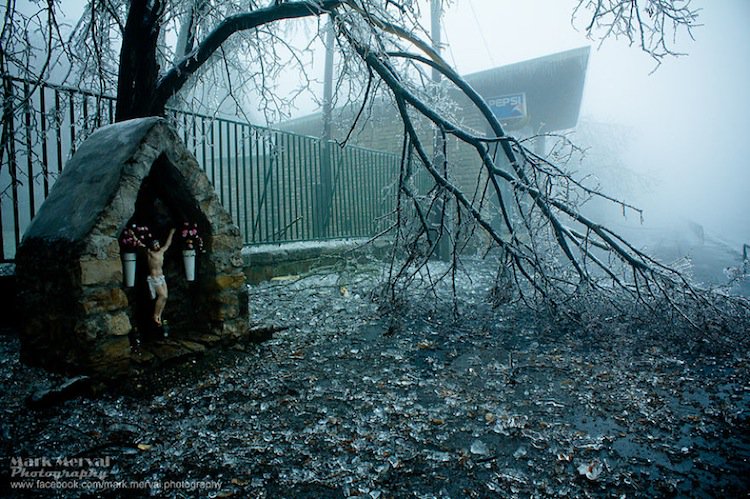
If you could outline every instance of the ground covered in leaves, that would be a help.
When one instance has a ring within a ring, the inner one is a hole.
[[[141,494],[223,497],[334,497],[641,496],[733,496],[750,489],[750,360],[746,349],[717,349],[699,340],[682,343],[667,322],[624,320],[604,315],[582,326],[556,321],[515,305],[492,310],[486,303],[487,287],[481,279],[462,279],[461,315],[455,320],[450,307],[426,296],[416,297],[395,321],[384,316],[370,298],[373,281],[364,274],[321,273],[297,279],[279,280],[251,287],[252,322],[257,325],[288,327],[266,342],[221,350],[161,370],[142,379],[127,380],[98,397],[70,400],[47,410],[27,410],[23,401],[34,388],[51,384],[60,378],[18,364],[18,340],[12,333],[0,337],[0,375],[2,412],[3,489],[14,479],[12,458],[76,458],[68,468],[97,468],[105,481],[142,487]],[[84,487],[55,491],[64,496],[108,493]]]

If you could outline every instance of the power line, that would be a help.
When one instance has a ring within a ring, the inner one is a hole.
[[[447,33],[446,26],[441,19],[441,25],[443,29],[443,33],[445,40],[445,46],[448,50],[448,51],[453,67],[458,69],[458,64],[452,49],[452,44],[451,44]]]
[[[478,31],[489,59],[493,67],[496,65],[493,56],[483,32],[482,28],[478,20],[473,4],[473,0],[467,0]]]

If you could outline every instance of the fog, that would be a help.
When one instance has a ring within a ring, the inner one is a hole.
[[[689,5],[700,10],[693,40],[684,33],[675,40],[672,48],[683,55],[664,58],[660,63],[625,39],[586,38],[587,12],[582,10],[574,20],[572,16],[577,0],[445,0],[441,29],[444,56],[462,75],[584,46],[591,47],[579,123],[581,129],[594,122],[622,132],[621,147],[608,148],[614,137],[580,143],[589,150],[588,159],[605,157],[627,170],[627,179],[605,171],[610,165],[589,163],[585,170],[601,177],[603,190],[620,196],[644,210],[643,224],[638,216],[621,217],[619,208],[603,214],[605,221],[618,227],[651,229],[651,233],[699,225],[707,237],[726,243],[733,252],[740,252],[743,243],[750,243],[750,161],[746,158],[745,142],[750,130],[750,33],[746,28],[750,20],[750,2],[743,0],[693,0]],[[318,111],[315,104],[299,101],[296,116]],[[323,80],[322,54],[315,54],[313,75]],[[423,0],[424,26],[429,26],[429,0]],[[569,138],[577,142],[581,135],[592,138],[572,130]],[[288,89],[300,84],[292,74]],[[627,232],[636,237],[650,232]]]
[[[452,4],[445,12],[443,34],[446,44],[445,57],[464,74],[586,45],[592,46],[581,111],[581,121],[605,122],[620,125],[629,132],[623,159],[625,166],[645,179],[650,188],[628,193],[629,200],[645,208],[644,222],[652,227],[669,226],[689,220],[702,224],[707,234],[726,241],[736,248],[750,241],[750,162],[747,158],[747,138],[750,132],[750,32],[746,29],[750,18],[750,2],[742,0],[714,0],[692,1],[691,6],[700,8],[699,21],[702,25],[693,31],[694,41],[685,36],[676,40],[675,49],[687,55],[675,58],[666,58],[658,69],[652,58],[625,40],[608,39],[602,45],[585,37],[585,16],[571,23],[575,0],[529,0],[522,2],[507,0],[462,0]]]
[[[694,40],[682,35],[675,42],[674,49],[686,55],[665,58],[659,68],[651,57],[623,39],[608,39],[603,42],[585,37],[586,12],[581,12],[578,19],[570,19],[577,0],[446,0],[442,24],[443,55],[460,73],[465,74],[587,45],[592,46],[582,103],[580,123],[605,123],[625,131],[624,148],[610,151],[605,144],[585,143],[592,148],[590,157],[606,157],[617,152],[617,161],[642,181],[634,183],[640,187],[618,192],[617,185],[602,185],[643,208],[646,227],[672,227],[690,221],[702,225],[706,234],[737,248],[750,241],[750,167],[745,144],[750,133],[750,44],[750,3],[745,0],[693,0],[690,5],[699,9],[699,27],[693,31]],[[295,102],[297,116],[317,111],[322,93],[323,57],[319,42],[309,76],[319,79],[312,90],[318,98]],[[280,81],[278,92],[289,92],[301,84],[297,68],[290,73],[290,81]],[[65,11],[71,20],[77,17],[80,1],[66,2]],[[298,32],[307,45],[317,22]],[[429,0],[423,0],[424,25],[429,27]],[[608,222],[638,224],[638,216]],[[612,184],[618,183],[617,176],[601,174]],[[607,165],[589,165],[589,169],[605,169]]]

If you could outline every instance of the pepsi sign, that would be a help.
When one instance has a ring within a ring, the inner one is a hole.
[[[515,119],[525,118],[527,114],[525,93],[517,93],[488,98],[487,102],[491,110],[500,121]]]

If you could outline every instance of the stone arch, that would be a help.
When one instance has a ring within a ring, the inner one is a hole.
[[[54,370],[89,373],[109,377],[126,373],[130,368],[200,350],[219,341],[236,339],[247,330],[247,294],[242,266],[240,232],[220,203],[206,175],[174,131],[160,118],[144,118],[106,126],[93,133],[72,157],[25,234],[16,258],[20,308],[23,319],[21,330],[22,360]],[[145,255],[141,255],[136,288],[124,289],[118,237],[129,223],[146,223],[162,241],[169,228],[185,221],[197,223],[205,241],[206,252],[198,256],[196,282],[188,283],[183,277],[177,240],[167,253],[164,269],[170,292],[165,318],[170,321],[169,338],[156,337],[157,330],[148,324],[146,311],[152,306],[145,282]],[[143,339],[142,349],[133,351],[137,338]]]

